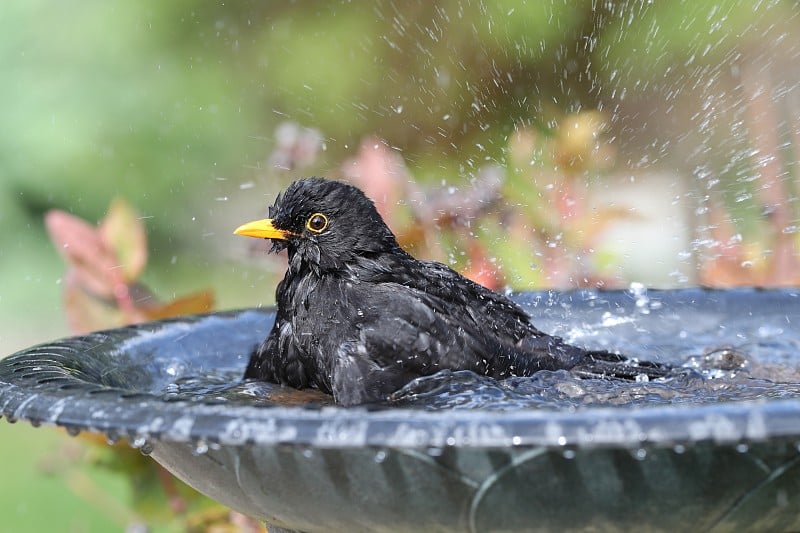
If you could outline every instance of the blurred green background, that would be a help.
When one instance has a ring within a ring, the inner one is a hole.
[[[744,252],[756,254],[779,245],[763,236],[779,212],[778,233],[794,235],[798,218],[783,207],[795,200],[800,117],[798,4],[775,0],[752,5],[733,1],[695,2],[497,1],[319,2],[301,1],[224,3],[87,1],[67,3],[7,0],[0,7],[0,51],[2,118],[0,156],[0,354],[67,334],[59,288],[65,267],[48,238],[41,217],[55,207],[96,222],[114,197],[124,197],[146,220],[151,260],[143,280],[165,299],[207,287],[216,292],[218,309],[271,304],[280,264],[252,258],[263,254],[230,234],[239,223],[261,216],[278,191],[294,178],[307,175],[347,176],[345,161],[356,156],[363,140],[375,135],[403,159],[411,179],[427,189],[465,188],[486,168],[497,167],[507,183],[515,183],[514,141],[521,130],[568,145],[566,117],[594,111],[603,115],[602,139],[614,151],[605,164],[577,165],[536,154],[543,144],[532,141],[526,162],[541,175],[565,175],[593,188],[589,212],[602,202],[636,212],[636,220],[620,219],[593,249],[613,283],[670,286],[698,283],[698,266],[714,246],[710,216],[719,205],[738,240],[755,242]],[[50,463],[64,452],[64,440],[52,430],[0,424],[0,448],[7,463],[0,488],[0,511],[4,531],[102,531],[125,528],[133,516],[109,511],[105,497],[125,504],[127,486],[108,472],[86,466],[87,479],[61,475]],[[490,244],[499,261],[516,253],[501,240]],[[513,287],[532,287],[522,273]],[[516,205],[536,210],[536,203],[515,199]]]

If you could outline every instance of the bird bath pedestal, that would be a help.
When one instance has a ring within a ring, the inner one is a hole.
[[[0,361],[0,414],[8,419],[108,434],[112,438],[125,437],[188,484],[232,508],[281,528],[300,531],[513,531],[590,529],[607,530],[799,530],[800,522],[800,398],[789,393],[739,401],[669,403],[541,409],[474,409],[432,410],[419,407],[341,408],[330,405],[290,405],[277,399],[293,397],[278,387],[264,385],[269,401],[245,394],[227,396],[213,387],[188,393],[175,386],[185,377],[210,376],[235,380],[245,367],[250,351],[267,333],[275,316],[268,310],[247,310],[152,323],[78,337],[28,349]],[[694,352],[702,353],[710,340],[737,344],[758,359],[777,343],[796,342],[800,311],[800,291],[711,291],[690,289],[673,291],[595,291],[528,293],[517,297],[540,329],[564,335],[574,328],[611,329],[611,348],[627,353],[633,344],[646,355],[669,355],[676,343],[704,339]],[[800,355],[780,361],[789,367],[800,366]],[[574,342],[592,344],[591,334]]]

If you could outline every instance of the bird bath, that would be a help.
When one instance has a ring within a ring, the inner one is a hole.
[[[795,530],[800,529],[800,354],[800,290],[701,290],[648,291],[638,288],[627,291],[534,292],[515,296],[540,328],[582,346],[620,350],[628,355],[691,366],[665,383],[616,383],[572,378],[562,371],[498,382],[460,373],[423,379],[398,397],[394,407],[338,408],[325,395],[257,383],[237,383],[252,347],[266,335],[274,317],[270,310],[245,310],[157,322],[83,336],[34,347],[0,361],[0,413],[7,419],[103,433],[114,439],[124,437],[196,489],[237,510],[281,528],[304,531],[450,531],[599,529],[604,530]],[[713,373],[705,366],[719,354],[735,355]],[[733,350],[703,353],[730,345]]]

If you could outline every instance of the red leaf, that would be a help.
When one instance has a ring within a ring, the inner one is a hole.
[[[399,220],[397,214],[397,208],[401,199],[406,196],[406,187],[412,179],[402,158],[398,153],[390,149],[384,141],[374,137],[370,137],[361,142],[357,156],[345,162],[343,166],[343,173],[352,183],[362,189],[368,197],[373,200],[379,212],[389,226],[395,229],[399,228]]]
[[[115,271],[118,265],[115,255],[108,247],[96,229],[81,219],[70,214],[59,210],[51,210],[45,216],[45,224],[49,234],[56,248],[66,261],[75,278],[74,282],[100,297],[107,298],[114,297],[116,279],[120,276]]]
[[[496,264],[492,263],[488,258],[485,250],[478,241],[471,241],[468,248],[469,260],[469,264],[466,270],[462,274],[469,279],[492,290],[496,290],[501,288],[503,284],[503,280]]]

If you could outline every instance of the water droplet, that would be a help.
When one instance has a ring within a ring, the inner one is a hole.
[[[633,319],[630,317],[622,316],[618,316],[608,311],[603,313],[601,320],[601,325],[606,328],[632,322]]]
[[[192,451],[193,455],[202,455],[208,452],[209,448],[208,444],[202,440],[198,440],[195,445]]]
[[[139,448],[140,453],[143,455],[148,456],[152,454],[153,448],[152,443],[148,441],[145,441]]]
[[[567,449],[562,452],[562,456],[566,459],[570,460],[575,458],[576,454],[576,451],[572,449]]]
[[[382,450],[380,450],[375,454],[374,459],[375,462],[380,464],[380,463],[384,462],[387,456],[386,452]]]
[[[567,440],[566,436],[562,436],[559,436],[557,440],[558,445],[563,446],[564,446],[567,444]]]
[[[80,428],[72,426],[69,426],[65,428],[65,429],[68,435],[69,435],[73,437],[77,436],[80,432]]]
[[[758,336],[762,338],[766,338],[778,336],[784,333],[783,328],[772,326],[761,325],[757,330]]]
[[[520,436],[513,436],[512,439],[512,445],[517,446],[521,444],[522,442],[522,440]]]
[[[647,455],[647,450],[643,448],[639,448],[637,449],[632,451],[631,453],[633,457],[637,460],[641,460],[640,461],[645,459]]]
[[[442,455],[443,453],[443,449],[439,447],[431,447],[426,450],[426,451],[429,456],[434,457],[438,457]]]
[[[742,453],[747,453],[749,450],[749,446],[745,443],[738,443],[735,448],[737,452]]]
[[[683,454],[686,450],[685,446],[681,444],[677,444],[673,446],[673,451],[677,454]]]
[[[313,457],[314,455],[314,451],[310,448],[304,448],[301,452],[304,458],[309,459]]]

